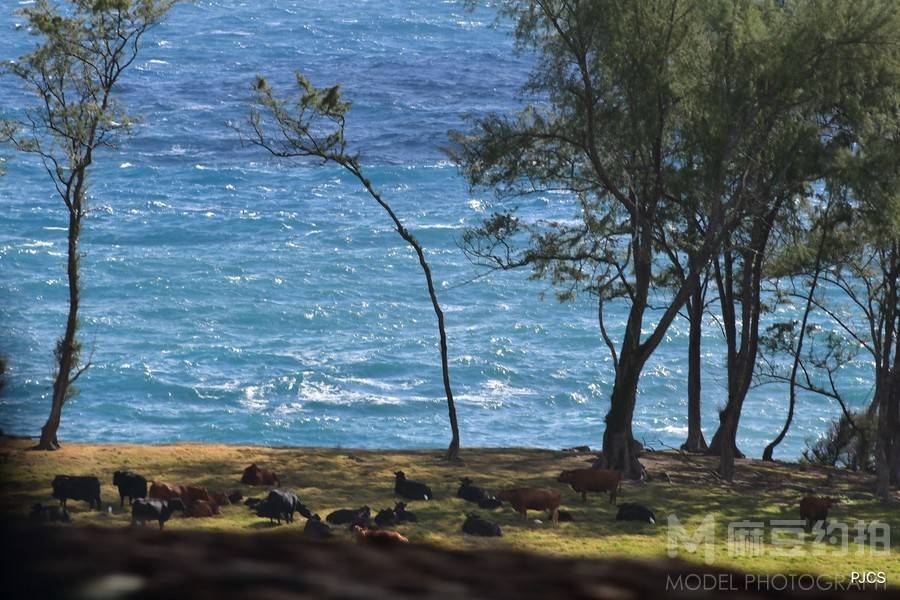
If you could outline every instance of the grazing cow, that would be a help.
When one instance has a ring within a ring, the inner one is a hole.
[[[469,513],[466,519],[462,526],[462,531],[469,535],[488,537],[502,537],[502,533],[499,524],[482,518],[475,513]]]
[[[341,509],[331,512],[326,516],[326,520],[330,523],[337,525],[346,524],[352,524],[359,521],[366,521],[370,518],[371,512],[370,507],[363,506],[357,509]]]
[[[257,516],[263,518],[268,518],[271,524],[277,522],[280,526],[283,516],[284,516],[277,505],[270,503],[266,500],[262,500],[254,506]]]
[[[570,484],[573,490],[581,494],[583,502],[587,502],[587,492],[609,492],[609,504],[616,504],[616,497],[620,488],[621,477],[619,472],[611,469],[598,469],[588,468],[563,471],[558,477],[557,481]]]
[[[303,535],[308,538],[321,540],[330,538],[334,536],[332,529],[326,524],[322,522],[320,517],[318,514],[314,514],[308,519],[304,528]]]
[[[268,497],[257,508],[259,516],[275,519],[280,523],[283,518],[288,524],[294,521],[294,513],[298,512],[306,518],[310,518],[312,514],[295,493],[288,491],[275,489],[270,491]]]
[[[198,500],[186,505],[185,516],[195,518],[207,518],[219,514],[219,506],[213,501]]]
[[[132,504],[132,526],[137,525],[139,522],[142,526],[148,521],[158,521],[160,531],[176,509],[184,512],[185,508],[183,501],[179,498],[173,498],[170,500],[146,499],[137,499]]]
[[[176,498],[182,498],[186,493],[186,488],[181,485],[170,484],[163,482],[159,482],[153,481],[150,486],[148,495],[150,499],[165,500],[170,500]]]
[[[29,515],[29,521],[33,523],[63,522],[70,523],[70,517],[66,508],[59,506],[43,506],[40,502],[31,506],[31,511]]]
[[[823,497],[805,496],[800,503],[800,518],[806,522],[807,528],[812,529],[815,524],[821,521],[823,528],[827,526],[827,522],[828,512],[831,506],[840,503],[839,499],[827,497]]]
[[[497,495],[499,499],[510,503],[515,511],[519,513],[522,518],[527,518],[527,510],[546,510],[553,523],[558,522],[558,510],[561,500],[560,493],[552,490],[537,488],[518,488],[503,491]]]
[[[468,477],[461,478],[461,484],[457,492],[457,497],[469,502],[478,503],[492,496],[483,488],[473,485],[472,479]]]
[[[395,474],[395,485],[394,490],[396,494],[410,500],[429,500],[434,498],[433,494],[429,486],[424,484],[407,479],[403,471],[397,471]]]
[[[209,496],[210,496],[212,502],[213,502],[219,506],[226,506],[232,503],[227,493],[221,492],[210,492]]]
[[[238,504],[243,498],[243,494],[239,491],[235,490],[228,494],[228,499],[231,504]]]
[[[386,508],[379,511],[373,520],[378,527],[383,527],[396,526],[398,519],[394,509],[390,508]]]
[[[409,543],[409,539],[395,531],[369,529],[354,525],[351,530],[356,540],[362,543],[368,543],[388,546]]]
[[[263,501],[263,499],[255,497],[248,497],[243,503],[251,510],[255,510]]]
[[[491,497],[484,498],[478,501],[478,506],[483,509],[490,510],[502,507],[502,501],[497,498],[493,496],[489,496]]]
[[[243,471],[241,482],[242,484],[254,486],[280,486],[280,481],[276,473],[270,470],[259,467],[254,463]]]
[[[100,482],[98,478],[93,476],[79,476],[57,475],[52,482],[52,497],[60,501],[61,507],[66,507],[68,499],[78,500],[88,502],[91,508],[101,509],[100,486]]]
[[[211,498],[205,487],[193,485],[185,486],[184,491],[181,497],[185,504],[189,506],[199,501],[210,502]]]
[[[399,522],[418,522],[417,516],[413,513],[406,510],[406,503],[402,502],[397,502],[394,508],[394,512]]]
[[[559,510],[558,513],[558,522],[573,522],[574,519],[571,513],[567,511]]]
[[[632,503],[623,503],[618,509],[616,519],[622,521],[637,521],[651,524],[652,525],[656,523],[656,519],[654,513],[647,508],[641,505]]]
[[[128,497],[130,505],[136,498],[146,498],[148,489],[147,480],[142,476],[129,471],[115,471],[113,479],[113,483],[118,489],[120,496],[120,507],[124,507],[124,499]]]

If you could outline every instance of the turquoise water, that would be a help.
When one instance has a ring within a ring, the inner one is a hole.
[[[61,440],[155,442],[184,440],[359,447],[437,447],[449,440],[433,316],[416,258],[354,181],[333,168],[279,163],[241,145],[225,122],[245,119],[253,76],[258,72],[285,86],[296,68],[320,85],[341,82],[354,105],[347,132],[376,184],[428,250],[447,318],[452,372],[464,445],[565,446],[600,443],[613,377],[610,358],[597,333],[595,306],[589,297],[561,306],[546,283],[528,281],[525,273],[495,273],[469,282],[483,271],[466,260],[456,244],[464,231],[500,205],[485,191],[471,192],[442,152],[449,128],[462,127],[464,115],[516,108],[531,59],[515,55],[507,29],[490,27],[495,17],[487,9],[468,14],[459,2],[227,0],[181,5],[151,34],[122,87],[124,102],[144,120],[133,137],[98,158],[89,189],[92,212],[84,227],[82,337],[95,365],[78,382],[80,394],[66,405]],[[0,178],[0,350],[10,358],[10,383],[0,403],[0,426],[6,432],[35,434],[47,415],[52,377],[52,348],[63,327],[66,295],[64,211],[39,165],[8,153],[7,176]],[[652,445],[681,443],[686,432],[687,322],[677,321],[643,376],[635,421],[635,435]],[[781,424],[786,410],[786,391],[772,387],[752,391],[738,438],[744,450],[756,456]],[[724,348],[711,321],[704,337],[704,426],[710,437],[726,392],[722,366]],[[820,398],[803,396],[793,430],[780,448],[783,456],[795,456],[840,408]],[[23,2],[0,1],[0,59],[19,57],[33,43],[12,11]],[[559,193],[516,201],[526,218],[574,215],[570,199]],[[845,373],[842,382],[858,405],[871,392],[865,369]],[[15,111],[26,101],[12,79],[1,78],[0,107]],[[624,312],[610,318],[612,334],[621,334]]]

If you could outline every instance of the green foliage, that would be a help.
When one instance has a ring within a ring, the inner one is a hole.
[[[20,13],[28,20],[31,33],[41,41],[34,51],[6,65],[5,72],[16,77],[40,100],[27,110],[24,118],[0,120],[2,139],[21,151],[38,155],[70,211],[82,211],[80,205],[84,197],[84,171],[91,164],[96,148],[114,146],[120,132],[128,132],[133,122],[113,94],[114,87],[123,73],[136,58],[142,37],[179,0],[72,0],[64,4],[38,0],[34,5],[21,9]]]
[[[804,462],[821,466],[837,467],[856,471],[875,472],[875,449],[877,430],[877,419],[862,412],[852,412],[841,416],[831,422],[826,433],[818,438],[807,440],[807,448],[802,452]]]

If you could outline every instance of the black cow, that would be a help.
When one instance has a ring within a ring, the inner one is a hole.
[[[295,493],[288,491],[275,489],[270,491],[267,499],[257,506],[257,512],[258,516],[265,517],[276,520],[280,523],[282,519],[289,523],[293,523],[294,519],[294,512],[298,512],[306,518],[310,518],[312,514]]]
[[[143,526],[148,521],[158,521],[160,530],[162,530],[174,511],[177,510],[184,512],[185,506],[180,498],[173,498],[169,500],[164,500],[140,498],[133,501],[132,506],[132,527],[139,523]]]
[[[124,501],[125,497],[129,497],[129,505],[137,498],[147,498],[147,492],[148,486],[147,481],[143,476],[127,471],[115,471],[113,479],[113,483],[118,489],[120,496],[120,506],[124,506]]]
[[[321,540],[330,538],[334,535],[331,528],[326,524],[322,522],[320,517],[317,513],[308,519],[304,528],[303,535],[308,538]]]
[[[394,490],[396,494],[410,500],[429,500],[434,498],[433,494],[429,486],[418,482],[407,479],[403,471],[397,471],[395,474],[395,485]]]
[[[31,506],[31,511],[29,515],[29,521],[33,523],[63,522],[70,523],[70,517],[66,508],[58,506],[43,506],[40,502]]]
[[[478,506],[483,509],[490,510],[499,508],[503,505],[502,501],[497,498],[493,496],[489,496],[491,497],[484,498],[478,501]]]
[[[330,523],[337,525],[344,524],[353,524],[362,521],[368,521],[371,514],[370,506],[363,506],[357,509],[341,509],[331,512],[326,516],[326,520]]]
[[[374,519],[375,524],[379,527],[391,527],[396,526],[398,519],[394,509],[390,508],[386,508],[379,511]]]
[[[486,537],[501,537],[502,533],[499,524],[482,518],[475,513],[470,513],[462,526],[462,530],[465,534]]]
[[[457,497],[469,502],[478,503],[491,497],[489,493],[483,488],[473,485],[473,480],[468,477],[461,478],[461,484],[457,492]]]
[[[647,508],[641,505],[632,503],[625,503],[620,505],[616,516],[616,520],[629,521],[638,521],[652,524],[656,523],[655,515]]]
[[[84,501],[88,502],[91,508],[101,509],[100,486],[100,482],[98,478],[93,476],[79,476],[57,475],[52,482],[53,498],[59,500],[61,506],[66,507],[68,499]]]
[[[418,522],[417,516],[413,513],[406,510],[406,503],[402,502],[397,502],[394,508],[394,512],[399,522]]]

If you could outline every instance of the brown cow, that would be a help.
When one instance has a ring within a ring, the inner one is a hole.
[[[354,525],[351,529],[356,541],[381,545],[393,545],[409,543],[409,539],[395,531],[376,529],[369,529]]]
[[[241,484],[257,486],[280,486],[280,481],[276,473],[270,470],[261,468],[254,463],[244,470],[241,480]]]
[[[186,506],[185,514],[187,517],[200,518],[212,517],[213,516],[219,514],[219,507],[215,502],[200,500],[198,500]]]
[[[211,498],[205,487],[193,485],[187,485],[182,498],[186,505],[191,505],[199,501],[209,502]]]
[[[227,493],[221,492],[210,492],[209,496],[213,502],[220,506],[226,506],[232,503]]]
[[[512,506],[523,518],[527,518],[527,510],[547,510],[549,516],[554,523],[558,522],[558,510],[561,500],[560,492],[539,488],[518,488],[503,491],[496,495],[498,499],[509,502]]]
[[[823,528],[827,526],[828,509],[835,504],[839,504],[841,500],[828,497],[823,497],[805,496],[800,503],[800,516],[806,523],[807,527],[811,530],[815,523],[821,521]]]
[[[557,481],[570,484],[573,490],[582,494],[582,502],[587,502],[587,492],[609,492],[609,503],[615,504],[621,481],[621,475],[617,470],[585,468],[584,469],[564,470],[558,477]]]
[[[182,498],[185,494],[186,490],[184,486],[155,481],[151,483],[148,494],[150,498],[162,500],[169,500],[175,498]]]

